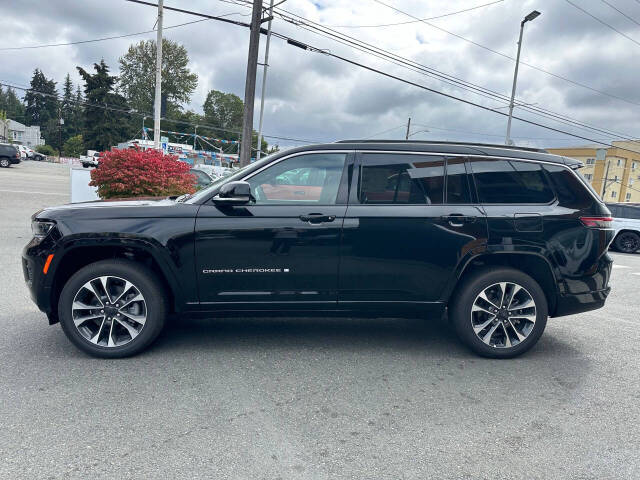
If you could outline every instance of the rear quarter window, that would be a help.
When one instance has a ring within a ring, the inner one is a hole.
[[[556,193],[560,205],[572,208],[582,209],[587,207],[593,203],[594,199],[590,193],[587,186],[571,171],[567,168],[559,165],[544,164],[544,168],[551,184]]]

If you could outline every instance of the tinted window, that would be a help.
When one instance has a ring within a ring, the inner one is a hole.
[[[301,155],[281,161],[263,170],[247,180],[251,186],[252,194],[256,198],[256,204],[319,204],[326,205],[335,203],[347,154],[343,153]]]
[[[559,165],[553,165],[545,164],[544,167],[550,182],[557,195],[560,205],[575,208],[584,208],[592,204],[594,200],[589,190],[596,196],[595,192],[586,181],[582,181],[576,175],[580,172],[573,172],[566,168]]]
[[[446,203],[451,204],[466,204],[471,203],[470,192],[468,180],[468,177],[465,166],[465,159],[461,158],[449,158],[447,161],[446,174],[447,176]]]
[[[617,215],[613,215],[620,218],[633,219],[640,219],[640,207],[626,206],[617,206]]]
[[[504,204],[524,204],[531,203],[546,204],[554,199],[554,194],[549,185],[540,164],[535,163],[501,160],[472,160],[471,163],[479,198],[481,203]]]
[[[400,154],[363,154],[358,194],[360,203],[367,204],[442,204],[444,193],[444,160],[440,157]]]

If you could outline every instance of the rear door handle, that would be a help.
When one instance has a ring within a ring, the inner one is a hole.
[[[451,226],[458,227],[462,227],[466,223],[472,223],[476,221],[476,218],[473,216],[466,216],[462,214],[453,214],[449,215],[445,215],[440,218],[447,221]]]
[[[311,213],[306,215],[300,215],[299,217],[301,221],[307,222],[312,224],[316,224],[328,222],[332,222],[336,219],[335,215],[325,215],[321,213]]]

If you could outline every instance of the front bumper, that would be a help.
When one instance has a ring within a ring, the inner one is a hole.
[[[53,275],[59,255],[56,256],[56,241],[50,236],[40,242],[33,238],[24,248],[22,252],[22,264],[24,279],[29,290],[32,299],[38,308],[48,316],[50,323],[55,323],[57,315],[52,300]],[[50,255],[53,255],[46,272],[44,268]]]

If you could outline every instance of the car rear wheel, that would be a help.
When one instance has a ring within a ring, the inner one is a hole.
[[[143,350],[155,340],[161,331],[165,322],[166,310],[163,288],[158,283],[150,271],[138,264],[124,260],[106,260],[91,264],[81,269],[72,276],[63,288],[59,301],[58,312],[62,328],[67,336],[77,347],[91,355],[104,358],[119,358],[133,355]]]
[[[450,305],[451,318],[460,339],[475,352],[482,356],[493,358],[509,358],[517,356],[527,351],[537,343],[545,328],[548,316],[546,297],[537,282],[527,275],[517,270],[509,268],[496,268],[479,271],[464,279]]]
[[[628,231],[620,233],[616,238],[614,243],[617,250],[624,253],[633,253],[640,249],[640,237],[637,233]]]
[[[4,168],[8,168],[11,164],[11,163],[8,158],[4,157],[3,157],[1,158],[0,159],[0,167]]]

